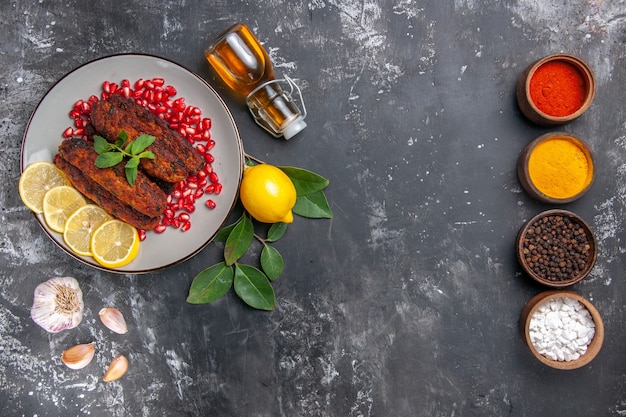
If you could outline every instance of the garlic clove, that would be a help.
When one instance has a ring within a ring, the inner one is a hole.
[[[99,315],[102,322],[105,326],[114,332],[120,334],[124,334],[128,332],[127,325],[123,316],[121,312],[117,308],[113,307],[105,307],[100,310]]]
[[[128,359],[123,355],[119,354],[113,359],[103,377],[103,382],[109,382],[114,381],[120,378],[127,372],[128,368]]]
[[[35,323],[51,333],[57,333],[63,330],[74,328],[81,322],[84,306],[81,289],[77,280],[72,277],[54,277],[40,284],[35,288],[33,305],[31,309],[31,317]]]
[[[92,360],[95,354],[95,341],[87,344],[79,344],[72,347],[62,352],[61,360],[65,365],[71,369],[81,369],[88,365]]]

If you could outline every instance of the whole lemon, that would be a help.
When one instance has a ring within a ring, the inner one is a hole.
[[[266,223],[293,223],[293,217],[292,210],[296,201],[296,191],[292,181],[283,171],[276,167],[268,164],[260,164],[251,166],[245,168],[240,188],[240,198],[244,207],[252,217],[261,222]]]

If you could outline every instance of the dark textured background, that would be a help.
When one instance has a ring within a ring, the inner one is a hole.
[[[622,0],[598,1],[523,0],[389,1],[167,1],[85,2],[76,0],[31,2],[8,0],[0,3],[0,144],[1,208],[0,235],[0,407],[3,416],[478,416],[626,416],[625,236],[626,182],[626,118],[623,110],[626,79],[626,3]],[[124,276],[92,270],[64,254],[47,237],[17,196],[21,139],[29,117],[44,93],[62,76],[86,61],[120,52],[154,53],[182,64],[209,81],[225,99],[238,124],[246,152],[273,164],[306,167],[331,179],[326,193],[335,215],[333,220],[296,220],[278,246],[286,261],[286,271],[274,284],[279,306],[272,313],[247,308],[233,293],[211,305],[191,306],[184,301],[195,273],[220,260],[221,245],[213,244],[183,264],[143,276]],[[590,277],[572,289],[594,302],[605,320],[606,338],[602,351],[589,366],[570,372],[551,370],[532,358],[518,332],[518,319],[525,302],[544,289],[522,274],[514,255],[514,238],[524,221],[550,206],[534,202],[521,190],[515,174],[516,157],[527,142],[550,129],[533,126],[520,115],[513,91],[521,71],[534,60],[553,52],[574,53],[589,61],[598,83],[595,103],[582,118],[562,128],[590,141],[597,159],[596,183],[584,198],[565,207],[583,216],[596,232],[600,255]],[[307,129],[289,142],[274,140],[253,123],[241,100],[231,95],[209,70],[202,53],[207,42],[236,20],[248,23],[269,51],[278,73],[292,76],[301,85],[309,113]],[[84,321],[77,329],[50,336],[32,322],[29,312],[35,286],[50,276],[74,275],[81,283],[86,303]],[[92,340],[99,344],[95,361],[82,371],[69,371],[60,361],[60,352],[72,344]],[[125,313],[131,332],[114,337],[98,323],[97,312],[106,304],[116,305]],[[115,353],[126,352],[132,365],[126,376],[115,383],[101,383],[102,372]]]

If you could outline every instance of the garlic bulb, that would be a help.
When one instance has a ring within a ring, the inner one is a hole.
[[[38,285],[34,292],[34,301],[31,310],[31,316],[34,322],[49,332],[53,333],[57,333],[65,329],[75,328],[81,321],[84,306],[82,296],[82,292],[76,279],[72,277],[55,277]]]
[[[113,359],[105,373],[103,377],[103,382],[111,382],[116,380],[120,378],[127,372],[128,368],[128,359],[124,355],[120,354]]]
[[[123,316],[121,312],[117,308],[113,307],[105,307],[100,310],[99,316],[103,324],[108,328],[114,332],[120,334],[124,334],[128,332],[127,325]]]
[[[87,344],[79,344],[72,347],[62,352],[62,356],[61,359],[64,364],[71,369],[81,369],[88,365],[92,360],[95,354],[95,341]]]

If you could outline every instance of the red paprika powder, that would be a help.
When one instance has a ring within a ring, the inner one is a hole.
[[[544,64],[537,68],[530,81],[529,89],[532,101],[539,110],[546,114],[557,117],[567,116],[575,112],[582,107],[586,94],[586,90],[585,81],[582,74],[573,64],[563,61],[552,61]]]

